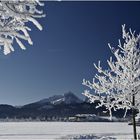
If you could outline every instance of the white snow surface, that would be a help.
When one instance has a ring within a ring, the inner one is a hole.
[[[95,136],[103,139],[104,137],[107,139],[111,138],[116,139],[132,139],[133,137],[132,133],[133,131],[132,126],[130,126],[126,123],[110,122],[1,122],[0,125],[0,140],[6,140],[4,139],[11,140],[33,140],[31,139],[39,140],[43,139],[47,140],[64,139],[72,139],[77,138],[81,139],[83,136],[85,139],[85,136]],[[140,132],[140,127],[137,128],[138,132],[139,134]]]

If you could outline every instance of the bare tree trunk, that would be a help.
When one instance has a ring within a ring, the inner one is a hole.
[[[132,102],[133,106],[132,111],[132,116],[133,126],[133,130],[134,140],[137,140],[137,137],[136,126],[135,113],[135,107],[134,109],[135,103],[135,95],[133,95]]]
[[[112,111],[113,110],[109,109],[109,112],[110,118],[109,118],[111,122],[112,120]]]
[[[126,108],[123,118],[125,118],[127,114],[127,110]]]

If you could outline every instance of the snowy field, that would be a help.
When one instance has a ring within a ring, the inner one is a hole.
[[[8,139],[19,140],[29,140],[33,139],[37,140],[42,139],[48,140],[46,139],[65,139],[80,138],[80,139],[84,137],[84,138],[88,135],[90,139],[91,137],[91,136],[96,139],[99,138],[99,139],[104,137],[104,139],[117,139],[115,138],[123,139],[127,139],[127,140],[132,138],[132,126],[130,126],[126,123],[119,123],[113,122],[115,123],[109,122],[8,122],[2,123],[1,121],[0,126],[0,140],[5,139],[10,140]],[[138,127],[138,132],[140,132],[140,127]]]

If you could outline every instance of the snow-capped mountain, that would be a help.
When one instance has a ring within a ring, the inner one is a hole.
[[[52,96],[48,98],[43,99],[37,102],[37,103],[42,104],[49,103],[54,104],[56,102],[61,102],[63,99],[63,95],[55,95],[53,96]]]
[[[69,93],[66,93],[62,95],[55,95],[53,96],[39,101],[38,103],[45,104],[46,103],[50,103],[55,105],[63,103],[66,104],[71,104],[82,103],[83,101],[76,96],[76,95],[71,92],[67,92]]]
[[[14,117],[21,118],[26,118],[33,117],[31,118],[42,117],[54,117],[52,116],[59,117],[66,117],[73,116],[77,114],[103,114],[103,112],[105,109],[105,107],[97,108],[96,109],[96,104],[98,104],[98,102],[96,103],[91,104],[91,103],[84,101],[83,101],[76,96],[76,95],[71,92],[69,92],[62,95],[57,95],[38,101],[33,103],[27,104],[23,106],[18,107],[9,105],[0,105],[0,118],[8,118],[6,117],[12,118],[16,118]],[[121,116],[123,110],[119,110],[121,111],[114,112],[117,116]]]

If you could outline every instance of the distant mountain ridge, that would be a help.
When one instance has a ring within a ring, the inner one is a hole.
[[[36,103],[46,103],[57,104],[55,105],[63,103],[68,104],[73,104],[85,102],[83,101],[76,96],[76,95],[71,92],[67,92],[69,93],[66,93],[62,95],[55,95],[45,99],[39,101]]]
[[[40,118],[57,117],[68,117],[73,116],[77,114],[93,114],[104,115],[103,111],[105,110],[105,107],[96,108],[96,105],[100,102],[90,104],[87,100],[82,100],[77,97],[74,93],[70,92],[69,92],[62,95],[55,95],[51,97],[43,99],[39,101],[21,106],[19,107],[8,105],[0,105],[0,118],[22,118],[34,118],[34,119],[38,117]],[[115,112],[115,115],[119,117],[123,116],[123,110],[122,110]]]

